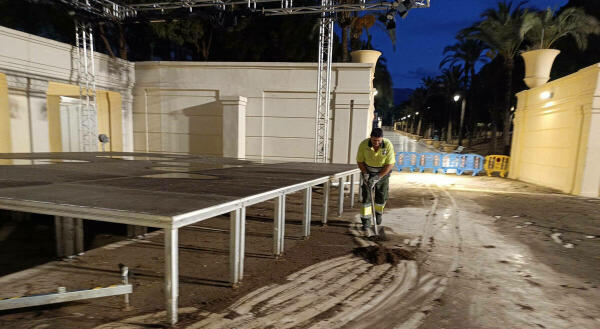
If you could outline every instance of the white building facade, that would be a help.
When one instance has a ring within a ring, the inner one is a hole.
[[[99,132],[112,137],[108,150],[199,154],[269,160],[298,161],[314,161],[315,146],[317,65],[311,63],[162,62],[146,62],[134,63],[96,53],[95,58]],[[0,26],[0,148],[0,152],[43,152],[76,151],[77,141],[71,138],[77,117],[71,114],[79,92],[77,76],[76,47]],[[329,160],[338,163],[354,163],[354,154],[361,140],[368,136],[374,111],[372,79],[374,67],[370,64],[346,63],[333,65],[331,95]]]

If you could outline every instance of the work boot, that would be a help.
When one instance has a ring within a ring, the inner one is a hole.
[[[371,226],[371,222],[370,218],[361,218],[362,223],[362,227],[363,231],[367,228],[369,228]]]
[[[376,221],[377,225],[381,225],[382,221],[382,214],[378,213],[376,213]]]
[[[366,237],[370,236],[370,230],[369,228],[371,223],[369,218],[361,218],[362,224],[362,231]]]

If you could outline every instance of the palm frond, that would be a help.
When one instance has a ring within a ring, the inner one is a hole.
[[[600,33],[600,24],[596,18],[585,13],[584,9],[576,7],[570,7],[559,13],[550,8],[537,13],[531,28],[527,34],[527,38],[531,43],[530,49],[543,49],[550,48],[557,40],[570,35],[576,43],[579,49],[583,50],[587,48],[588,35]]]

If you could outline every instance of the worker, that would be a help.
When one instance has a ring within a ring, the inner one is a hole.
[[[381,128],[373,128],[370,137],[362,141],[359,146],[356,158],[357,164],[361,172],[362,180],[361,189],[362,201],[361,218],[363,231],[366,236],[371,236],[370,229],[372,216],[371,199],[370,193],[374,186],[375,219],[378,226],[382,223],[383,210],[388,199],[389,185],[389,175],[395,163],[395,155],[392,143],[387,139],[383,137],[383,132]]]

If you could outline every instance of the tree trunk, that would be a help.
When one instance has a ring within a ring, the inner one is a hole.
[[[98,25],[101,39],[102,39],[104,44],[106,48],[109,53],[109,54],[113,59],[115,56],[115,55],[109,42],[106,36],[104,28],[104,23],[99,23]]]
[[[350,61],[349,50],[349,43],[350,29],[350,25],[342,27],[342,58],[343,62],[348,62]]]
[[[118,23],[119,35],[119,49],[120,57],[125,60],[127,60],[128,56],[127,48],[126,44],[125,35],[123,28],[123,25],[120,23]]]
[[[471,131],[469,135],[468,143],[468,147],[472,147],[473,143],[473,140],[475,135],[477,131],[476,123],[474,123],[474,120],[471,120]]]
[[[205,61],[209,60],[208,59],[209,54],[212,41],[212,37],[213,33],[212,29],[210,29],[208,37],[208,39],[207,41],[204,37],[202,40],[202,55]]]
[[[512,96],[512,75],[514,64],[513,59],[506,59],[507,77],[507,91],[505,97],[504,125],[503,129],[502,150],[503,154],[509,155],[510,151],[509,151],[511,139],[510,141],[511,116]]]
[[[447,142],[449,144],[453,143],[452,142],[452,120],[450,116],[448,123],[447,134],[446,136]]]
[[[467,109],[469,121],[469,125],[471,128],[471,132],[469,135],[468,145],[470,148],[473,144],[473,141],[476,130],[476,122],[473,104],[472,105],[473,96],[472,98],[473,92],[473,88],[475,77],[475,73],[474,66],[471,66],[470,70],[472,71],[470,76],[471,80],[470,87],[468,90],[468,96],[469,96],[467,104]]]
[[[417,127],[417,129],[416,133],[419,137],[421,134],[421,129],[422,123],[422,119],[419,119]]]
[[[496,154],[497,146],[497,125],[495,124],[493,124],[492,129],[492,134],[490,143],[489,154]]]

